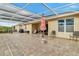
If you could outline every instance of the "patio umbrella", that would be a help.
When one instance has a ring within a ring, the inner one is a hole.
[[[46,22],[44,14],[41,19],[41,24],[40,28],[42,32],[42,37],[44,37],[44,32],[46,29]]]

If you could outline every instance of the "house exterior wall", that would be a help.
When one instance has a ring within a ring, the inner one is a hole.
[[[56,32],[56,36],[58,37],[65,38],[69,38],[70,36],[71,34],[72,36],[72,32],[66,32],[66,30],[63,32],[58,32],[58,20],[68,18],[74,18],[74,31],[79,31],[79,14],[72,16],[68,16],[59,18],[53,19],[47,21],[48,23],[48,36],[49,36],[53,35],[51,33],[54,29]],[[29,24],[25,24],[27,25],[21,27],[24,29],[30,31],[30,34],[32,34],[33,29],[34,29],[38,28],[35,26],[37,26],[34,22],[33,24],[31,23]],[[20,27],[19,26],[15,26],[15,29],[19,30]],[[36,25],[33,25],[34,24]],[[26,29],[25,27],[26,26]]]
[[[16,29],[18,33],[19,31],[19,25],[16,25],[15,27],[15,31]]]
[[[58,37],[65,38],[69,38],[70,36],[71,34],[72,36],[72,32],[65,32],[67,31],[62,32],[58,32],[58,21],[59,19],[63,19],[73,17],[74,19],[74,31],[79,31],[79,15],[76,15],[72,16],[64,17],[56,19],[52,19],[48,21],[48,36],[49,36],[53,35],[51,33],[54,29],[56,32],[56,36]]]
[[[31,35],[32,33],[32,24],[27,24],[26,27],[27,25],[27,29],[30,33]]]
[[[22,28],[25,32],[25,28],[26,29],[24,24],[23,23],[21,30]]]
[[[24,29],[22,30],[27,31],[28,28],[26,27],[29,25],[25,24],[20,25],[22,26],[21,29]]]
[[[34,33],[35,30],[39,31],[40,29],[40,23],[34,23],[36,24],[32,24],[32,30]]]
[[[19,29],[24,29],[24,31],[29,31],[31,35],[32,33],[32,24],[25,24],[27,25],[23,24],[21,25],[16,25],[15,27],[15,31],[16,29],[18,33],[19,31]]]
[[[79,15],[75,15],[75,31],[79,31]]]

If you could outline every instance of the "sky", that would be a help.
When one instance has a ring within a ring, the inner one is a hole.
[[[14,3],[13,5],[17,6],[18,7],[23,8],[25,10],[32,12],[36,14],[36,13],[42,15],[43,12],[45,15],[51,15],[55,13],[53,12],[52,12],[41,3],[31,3],[27,6],[24,8],[22,7],[28,4],[24,3]],[[52,9],[55,8],[60,8],[56,10],[54,10],[58,13],[67,11],[71,10],[69,11],[73,10],[71,11],[76,10],[78,9],[79,11],[79,4],[73,4],[72,6],[68,6],[61,8],[58,7],[63,6],[68,4],[70,3],[46,3],[47,6]]]
[[[30,4],[26,7],[23,9],[34,13],[40,14],[44,13],[46,15],[51,14],[51,11],[47,9],[49,8],[46,8],[43,4],[39,3],[32,3]],[[54,8],[64,5],[68,4],[66,3],[48,3],[45,5],[47,5],[51,8]],[[25,3],[14,3],[16,4],[12,4],[21,8],[27,4]]]
[[[0,18],[0,26],[4,26],[11,27],[15,25],[21,23],[19,22],[6,20],[1,20]]]
[[[55,15],[55,13],[50,11],[47,7],[43,6],[45,5],[41,3],[32,3],[27,6],[28,7],[23,8],[27,3],[13,3],[11,4],[20,8],[22,8],[25,10],[33,13],[42,15],[43,14],[47,16],[50,15]],[[75,4],[68,6],[60,8],[58,7],[63,6],[68,4],[70,3],[46,3],[46,4],[49,8],[54,10],[57,14],[67,12],[79,10],[79,4]],[[6,21],[1,21],[0,19],[0,26],[12,26],[17,24],[19,22]],[[57,10],[57,8],[58,8],[58,9]]]

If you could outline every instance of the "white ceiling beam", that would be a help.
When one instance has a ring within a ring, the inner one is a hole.
[[[41,15],[33,13],[34,12],[28,11],[26,12],[28,12],[34,15],[38,15],[36,16],[41,17]],[[18,7],[14,5],[11,5],[16,7],[16,8],[21,10],[23,8]],[[27,8],[29,6],[28,4]],[[26,7],[25,5],[24,9]],[[25,11],[27,10],[23,9]],[[32,3],[27,3],[30,4]]]
[[[0,10],[0,15],[3,14],[1,15],[5,14],[3,15],[8,15],[20,18],[25,18],[25,16],[23,16],[16,14],[4,11]],[[29,18],[28,16],[27,18]],[[31,19],[32,19],[32,18],[31,17]]]
[[[10,20],[14,20],[13,19],[16,21],[19,21],[17,20],[21,21],[25,21],[30,18],[22,19],[14,17],[15,18],[11,19],[11,17],[4,16],[0,15],[0,19]],[[30,20],[32,20],[31,18]]]
[[[1,13],[5,14],[6,13],[6,14],[8,13],[8,15],[12,16],[12,18],[11,19],[15,17],[23,17],[24,18],[24,20],[27,20],[28,17],[29,19],[34,19],[33,17],[24,16],[24,15],[17,14],[19,10],[22,10],[22,8],[21,9],[17,9],[15,8],[17,12],[16,13],[7,12],[7,11],[0,10]],[[27,7],[28,5],[31,5],[29,3],[27,4],[23,8]],[[8,6],[10,6],[10,7],[12,6],[11,4],[7,4]],[[9,11],[11,11],[10,9]],[[4,9],[6,10],[5,8]],[[34,14],[34,15],[36,15]],[[3,4],[4,5],[4,4]],[[6,6],[5,6],[6,7]],[[9,9],[9,8],[8,8]],[[23,19],[22,19],[23,20]]]
[[[28,4],[24,4],[26,5],[20,9],[23,9],[29,5],[31,3],[26,3]],[[15,14],[17,14],[19,12],[17,11]],[[13,16],[11,19],[13,19],[15,17]]]

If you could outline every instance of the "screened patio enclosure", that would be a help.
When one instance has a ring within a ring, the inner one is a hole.
[[[67,3],[9,3],[3,4],[5,3],[0,3],[0,22],[2,26],[2,24],[5,25],[5,23],[9,25],[11,24],[11,26],[21,23],[25,23],[30,21],[34,21],[40,19],[43,13],[46,17],[54,16],[62,14],[67,13],[78,11],[79,11],[79,4],[77,3],[69,3],[71,4]]]
[[[79,37],[76,38],[78,39],[73,38],[74,32],[78,33],[79,36],[79,3],[0,3],[0,56],[58,56],[56,55],[61,56],[65,56],[63,55],[69,56],[73,55],[78,56],[79,54]],[[43,14],[45,16],[46,24],[45,22],[46,26],[46,30],[44,31],[45,35],[44,36],[44,40],[42,36],[42,31],[40,29],[41,26],[40,26]],[[37,34],[36,32],[37,30]],[[71,39],[73,40],[70,40]]]

